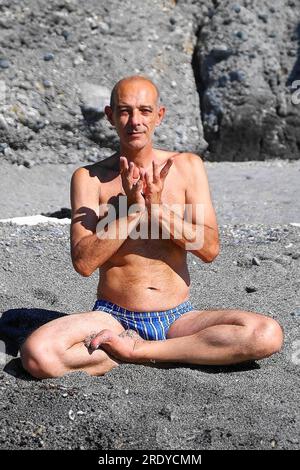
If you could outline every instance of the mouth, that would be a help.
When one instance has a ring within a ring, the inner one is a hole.
[[[138,137],[144,134],[144,132],[131,132],[133,133],[128,133],[129,137]]]

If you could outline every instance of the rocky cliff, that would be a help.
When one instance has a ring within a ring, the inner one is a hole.
[[[152,78],[160,88],[163,102],[167,107],[167,115],[155,138],[157,147],[198,152],[211,160],[240,160],[281,158],[296,159],[300,157],[300,93],[297,94],[297,82],[300,78],[300,1],[274,0],[245,0],[238,3],[226,1],[123,0],[100,1],[96,0],[56,0],[49,2],[45,0],[1,0],[0,5],[0,158],[30,167],[36,163],[48,162],[55,163],[84,161],[96,161],[110,154],[117,145],[117,136],[104,117],[103,107],[108,102],[111,88],[123,76],[141,73]]]

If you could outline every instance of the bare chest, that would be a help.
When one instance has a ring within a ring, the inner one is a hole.
[[[177,209],[177,211],[184,213],[185,195],[185,188],[183,179],[178,175],[176,179],[166,178],[161,197],[162,203],[167,204],[172,210],[172,206]],[[122,185],[121,177],[119,176],[113,178],[108,182],[102,183],[99,201],[100,206],[113,205],[118,215],[120,209],[126,198]]]

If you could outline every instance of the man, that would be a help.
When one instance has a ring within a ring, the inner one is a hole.
[[[97,268],[101,273],[94,311],[65,316],[44,325],[31,334],[21,349],[21,356],[24,367],[34,376],[40,378],[60,376],[70,371],[83,370],[92,375],[103,375],[122,362],[143,363],[157,362],[168,363],[172,362],[208,365],[225,365],[265,358],[280,350],[283,342],[282,329],[276,321],[259,313],[237,310],[199,310],[189,302],[190,280],[186,260],[188,250],[204,262],[212,262],[219,252],[218,228],[203,161],[199,156],[189,153],[170,152],[154,149],[152,145],[153,133],[164,117],[165,109],[160,103],[157,87],[148,79],[139,75],[121,79],[113,88],[110,105],[104,109],[108,119],[115,128],[120,138],[120,151],[100,162],[77,169],[72,176],[71,187],[72,220],[71,227],[71,251],[74,268],[83,276],[90,276]],[[119,209],[118,215],[105,224],[110,206]],[[141,232],[148,235],[155,226],[159,228],[157,237],[142,237]],[[184,215],[185,206],[191,208],[189,221]],[[203,218],[197,216],[197,207],[203,208]]]

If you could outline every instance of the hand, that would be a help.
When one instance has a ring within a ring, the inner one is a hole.
[[[148,172],[145,172],[143,179],[143,189],[145,200],[146,208],[151,210],[151,204],[161,204],[161,195],[164,187],[164,183],[167,175],[173,163],[174,158],[169,158],[164,166],[159,173],[159,168],[156,163],[152,162],[153,170],[153,178],[152,183]]]
[[[128,163],[127,158],[121,155],[120,160],[120,172],[122,180],[122,185],[124,190],[127,197],[127,204],[128,210],[132,204],[139,204],[141,212],[145,207],[145,199],[142,194],[143,184],[143,175],[133,162]]]

